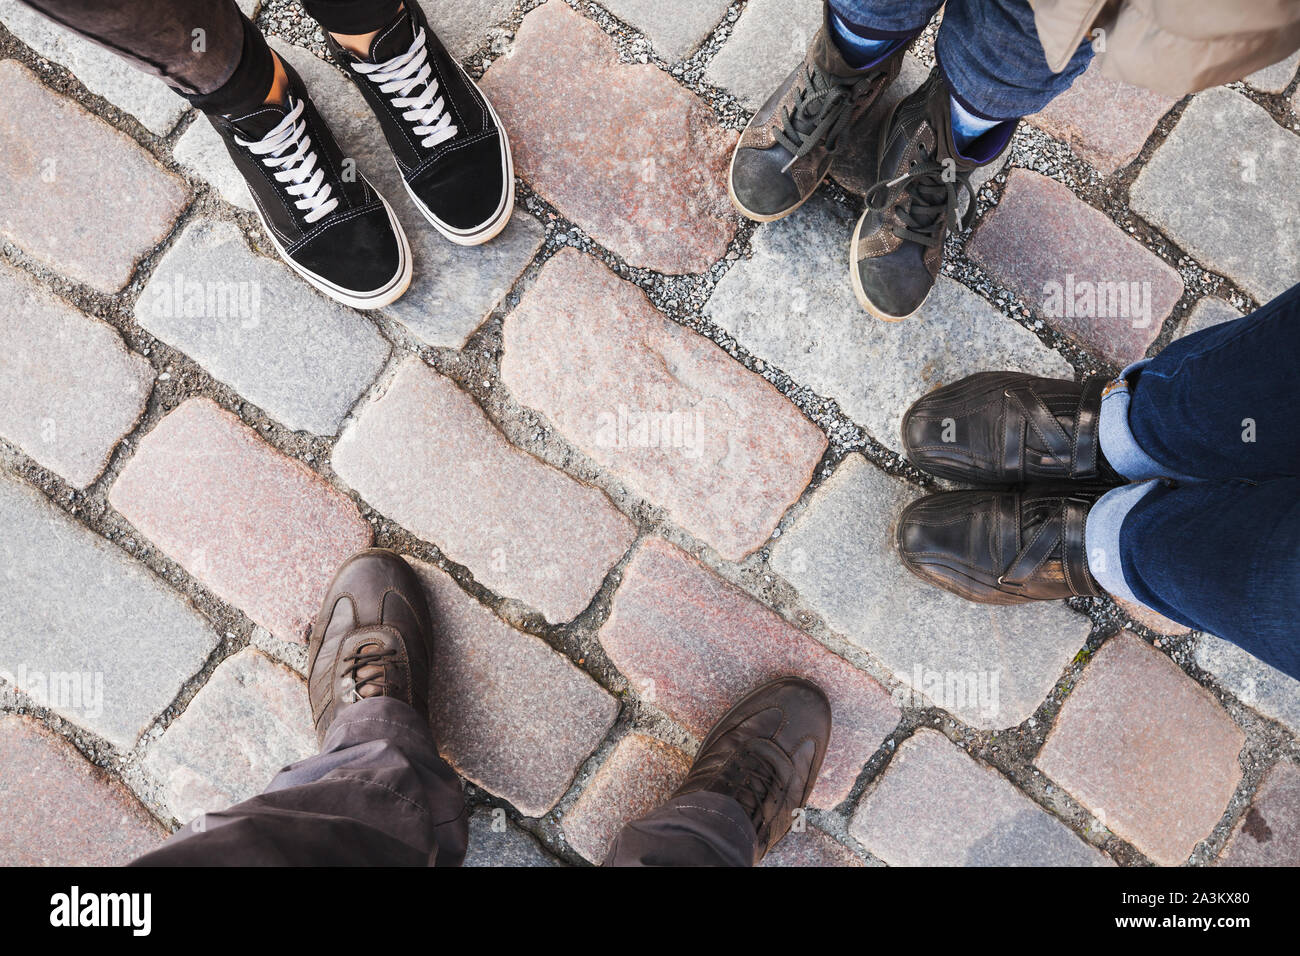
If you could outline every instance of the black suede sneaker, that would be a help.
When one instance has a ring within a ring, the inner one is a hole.
[[[514,171],[509,141],[498,117],[475,83],[446,51],[414,0],[409,0],[394,21],[377,33],[365,58],[347,51],[326,34],[326,42],[333,56],[357,84],[378,117],[405,184],[417,208],[440,233],[459,245],[478,245],[496,236],[508,222],[514,206]]]
[[[995,160],[1007,146],[1017,124],[1011,121],[1001,123],[972,143],[967,155],[957,149],[952,131],[949,89],[936,66],[925,83],[897,105],[878,144],[877,181],[864,196],[866,207],[856,226],[850,248],[849,274],[857,299],[866,311],[883,321],[898,322],[915,314],[928,296],[942,267],[944,242],[949,230],[965,231],[974,212],[974,192],[969,181],[974,170]],[[965,215],[959,212],[964,192],[968,203]]]
[[[284,62],[289,84],[285,103],[268,105],[242,116],[209,116],[247,185],[264,228],[285,262],[315,287],[337,301],[358,309],[375,309],[392,303],[406,291],[412,278],[412,256],[407,238],[387,201],[358,173],[350,182],[341,175],[343,157],[333,135],[313,105],[298,74]]]
[[[866,133],[853,125],[867,115],[880,96],[898,76],[909,41],[899,41],[893,50],[865,68],[854,68],[843,57],[832,38],[829,3],[823,7],[823,26],[813,38],[803,62],[791,72],[750,120],[733,151],[728,180],[729,195],[737,210],[751,220],[766,222],[782,218],[801,206],[827,175],[841,139]]]

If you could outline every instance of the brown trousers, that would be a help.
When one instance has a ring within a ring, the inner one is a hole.
[[[376,698],[351,705],[334,720],[320,753],[283,769],[263,793],[226,810],[202,815],[159,848],[132,863],[139,866],[383,865],[458,866],[466,855],[469,822],[457,776],[439,755],[427,725],[409,706],[392,699]],[[617,837],[604,864],[610,866],[745,866],[753,864],[755,833],[740,805],[728,797],[713,793],[697,793],[675,798],[641,819],[628,824]]]

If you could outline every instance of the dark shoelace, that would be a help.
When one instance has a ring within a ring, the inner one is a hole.
[[[878,78],[875,74],[859,77],[835,77],[815,66],[807,66],[794,106],[783,110],[781,127],[775,131],[776,141],[794,155],[781,172],[787,171],[798,160],[824,141],[829,153],[836,150],[840,136],[852,118],[853,106]]]
[[[344,663],[348,665],[347,672],[352,682],[352,689],[355,699],[363,699],[362,689],[372,688],[382,693],[391,687],[385,678],[387,672],[384,668],[377,674],[361,678],[359,672],[362,668],[372,665],[385,665],[397,662],[398,648],[385,648],[377,644],[369,643],[362,646],[344,658]],[[376,650],[366,650],[366,648],[379,648]]]
[[[894,226],[894,236],[934,247],[942,243],[941,226],[945,225],[958,233],[968,227],[975,208],[975,196],[969,181],[971,171],[957,171],[955,166],[927,157],[912,163],[907,173],[889,180],[882,180],[870,187],[864,196],[866,206],[876,212],[883,212],[889,205],[889,198],[893,189],[901,184],[903,188],[893,206],[903,226]],[[965,215],[958,215],[960,192],[964,188],[969,199]],[[905,194],[911,198],[910,208],[903,206],[900,201]]]
[[[724,777],[733,788],[735,798],[749,816],[757,832],[765,821],[763,810],[767,798],[775,791],[784,791],[787,784],[781,772],[768,761],[752,750],[746,749],[734,757],[724,772]]]

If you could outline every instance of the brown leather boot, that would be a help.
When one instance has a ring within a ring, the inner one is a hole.
[[[934,494],[911,503],[899,517],[895,540],[902,563],[922,580],[975,602],[1006,605],[1103,594],[1088,568],[1084,523],[1091,507],[1107,489],[1080,485],[1030,487],[1022,491],[959,491]]]
[[[858,135],[860,131],[852,129],[899,74],[907,42],[900,43],[895,51],[861,70],[848,65],[830,35],[829,4],[825,4],[822,29],[815,35],[803,62],[783,82],[756,113],[743,132],[734,151],[729,173],[729,194],[736,208],[749,219],[764,222],[787,216],[809,198],[827,174],[842,135]]]
[[[949,229],[960,232],[966,228],[975,203],[969,181],[973,170],[996,159],[1009,141],[1017,123],[1009,121],[998,125],[972,144],[971,156],[957,151],[952,132],[949,89],[936,67],[924,84],[897,105],[880,138],[875,185],[865,195],[866,208],[855,228],[850,249],[850,278],[859,302],[871,315],[886,321],[899,321],[913,315],[927,299],[942,266],[944,241]],[[964,216],[959,212],[963,191],[969,204]]]
[[[352,556],[339,568],[327,592],[310,636],[308,690],[317,737],[322,742],[334,718],[351,703],[378,696],[401,699],[428,720],[428,695],[432,655],[432,629],[424,591],[413,569],[396,553],[383,549],[367,549]]]
[[[795,810],[806,805],[825,755],[831,729],[831,707],[822,689],[802,678],[787,677],[770,682],[747,695],[715,724],[698,751],[692,769],[674,796],[703,791],[720,793],[734,798],[749,815],[758,837],[755,864],[790,830]]]
[[[1100,447],[1099,428],[1102,393],[1107,380],[1097,376],[1081,384],[1068,380],[1049,379],[1018,372],[980,372],[934,390],[916,401],[904,415],[901,431],[905,454],[917,467],[932,475],[974,485],[1001,485],[1070,481],[1116,485],[1124,482],[1106,461]]]

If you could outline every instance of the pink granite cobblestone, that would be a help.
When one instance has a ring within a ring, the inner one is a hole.
[[[707,104],[652,65],[620,63],[613,42],[594,24],[562,3],[546,3],[525,16],[510,54],[495,61],[482,83],[509,131],[519,174],[594,238],[634,264],[669,273],[701,273],[725,253],[739,221],[726,196],[725,177],[737,133],[722,128]]]
[[[118,866],[157,847],[167,833],[117,780],[89,762],[71,744],[28,717],[0,716],[0,823],[0,866]]]
[[[820,685],[831,701],[834,722],[830,744],[810,805],[820,808],[832,807],[847,797],[861,769],[895,726],[901,713],[877,682],[661,538],[644,541],[628,565],[600,639],[606,651],[637,692],[701,739],[734,702],[764,683],[782,676],[802,676]]]
[[[1210,693],[1187,676],[1169,658],[1129,633],[1120,633],[1098,651],[1063,706],[1055,725],[1034,763],[1108,826],[1160,865],[1179,865],[1220,820],[1243,774],[1237,759],[1246,737]]]
[[[786,509],[799,497],[827,446],[826,437],[769,383],[738,365],[710,341],[660,314],[637,287],[617,277],[598,261],[566,249],[551,259],[505,324],[502,379],[519,401],[547,416],[567,438],[598,463],[623,478],[636,493],[666,508],[680,525],[734,561],[765,543]]]
[[[411,560],[425,587],[437,631],[431,695],[431,721],[442,754],[464,777],[511,802],[526,816],[539,817],[548,812],[566,791],[581,763],[594,751],[618,714],[618,703],[591,678],[540,639],[510,627],[465,592],[444,572],[429,563]]]
[[[245,611],[251,619],[285,640],[304,641],[330,577],[345,558],[371,543],[371,530],[353,503],[304,465],[278,452],[232,414],[205,398],[195,398],[174,409],[146,435],[108,494],[110,503],[147,538],[223,599]]]
[[[1174,98],[1116,81],[1104,76],[1099,68],[1090,68],[1081,75],[1068,90],[1051,101],[1042,111],[1027,118],[1028,122],[1072,146],[1074,150],[1103,174],[1110,174],[1135,159],[1161,119],[1178,101]]]
[[[967,249],[968,256],[1017,293],[1053,327],[1114,364],[1123,365],[1143,357],[1182,294],[1184,285],[1176,270],[1119,229],[1104,213],[1086,204],[1059,182],[1021,168],[1011,171],[1001,202],[984,217]]]
[[[1268,774],[1260,786],[1253,802],[1237,825],[1220,859],[1220,864],[1227,866],[1300,866],[1300,767],[1283,759]]]
[[[676,748],[647,734],[633,733],[621,739],[609,757],[596,772],[572,808],[563,816],[562,827],[568,843],[590,862],[600,864],[623,825],[645,815],[665,802],[689,772],[691,759]]]
[[[49,90],[26,68],[13,59],[0,62],[0,86],[6,93],[0,100],[0,170],[0,237],[9,239],[38,261],[102,292],[115,293],[125,285],[139,260],[164,238],[188,201],[188,192],[182,180],[166,170],[131,139],[71,101]]]

